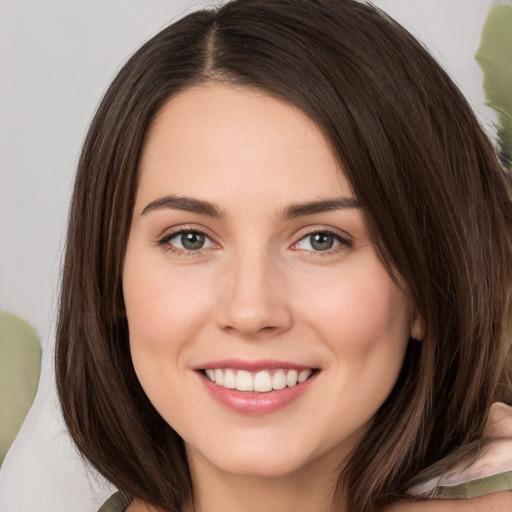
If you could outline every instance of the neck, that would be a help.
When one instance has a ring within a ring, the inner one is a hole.
[[[327,466],[325,460],[310,463],[308,467],[287,475],[265,476],[242,475],[226,473],[213,468],[204,460],[196,460],[191,469],[194,491],[194,505],[187,508],[183,512],[223,512],[231,510],[242,510],[246,512],[260,512],[265,509],[274,512],[333,512],[333,500],[335,493],[339,471],[338,464]],[[347,508],[337,503],[336,512],[344,512]]]

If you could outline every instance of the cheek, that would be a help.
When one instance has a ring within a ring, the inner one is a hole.
[[[135,251],[127,251],[123,279],[123,290],[129,330],[129,339],[132,362],[139,381],[149,399],[168,423],[174,423],[184,409],[191,406],[182,400],[187,374],[184,354],[188,346],[193,344],[204,324],[204,318],[208,316],[208,293],[201,288],[193,288],[196,282],[186,269],[171,273],[167,265],[152,261],[147,255],[139,256]]]
[[[374,257],[361,260],[361,265],[335,271],[336,275],[327,276],[322,282],[331,283],[321,289],[305,281],[302,291],[296,291],[296,295],[302,297],[301,314],[314,329],[322,335],[324,340],[339,361],[352,373],[352,369],[361,370],[361,365],[369,363],[376,369],[381,365],[392,365],[392,369],[400,366],[409,337],[411,320],[411,309],[407,295],[395,285],[379,261]]]
[[[331,392],[324,398],[330,411],[334,437],[338,435],[337,425],[344,425],[347,432],[356,431],[368,423],[388,397],[400,373],[409,337],[411,307],[406,295],[394,284],[384,269],[371,265],[357,271],[352,270],[330,282],[339,283],[323,293],[316,292],[308,296],[309,307],[303,309],[311,328],[321,335],[324,344],[330,350],[329,369]]]
[[[174,418],[168,414],[174,414],[187,404],[181,404],[179,398],[184,394],[181,390],[187,376],[185,360],[186,348],[194,343],[205,324],[204,319],[208,317],[210,291],[197,286],[197,270],[195,279],[185,267],[176,272],[171,272],[168,265],[159,261],[154,261],[146,254],[138,254],[136,249],[127,251],[123,279],[123,290],[129,330],[129,339],[131,356],[135,371],[140,382],[151,402],[169,422]],[[171,400],[170,390],[174,390]],[[174,404],[169,410],[169,403]]]
[[[138,265],[135,258],[127,258],[125,266],[123,282],[123,289],[130,333],[130,341],[133,348],[143,345],[146,350],[164,351],[174,349],[178,343],[186,343],[189,335],[201,325],[200,319],[206,315],[210,306],[209,291],[204,287],[195,286],[198,282],[198,276],[191,275],[188,269],[177,272],[172,272],[158,264]]]

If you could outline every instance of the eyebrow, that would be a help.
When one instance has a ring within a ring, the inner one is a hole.
[[[141,214],[144,215],[151,211],[162,209],[170,209],[181,210],[206,215],[218,219],[222,219],[224,215],[220,208],[214,204],[207,201],[195,199],[194,198],[171,195],[154,200],[145,206]]]
[[[207,201],[183,196],[170,195],[156,199],[145,206],[141,214],[144,215],[152,211],[162,209],[172,209],[186,211],[205,215],[213,218],[220,219],[225,217],[223,211],[215,204]],[[291,204],[285,208],[280,218],[288,220],[329,211],[348,209],[357,209],[361,208],[360,204],[356,199],[349,197],[343,197],[339,198]]]
[[[285,219],[293,219],[304,216],[312,215],[329,211],[349,209],[360,209],[361,205],[357,199],[349,197],[343,197],[341,198],[331,199],[301,203],[296,203],[289,206],[285,209],[282,217]]]

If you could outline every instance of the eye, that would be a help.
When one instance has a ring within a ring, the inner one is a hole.
[[[317,252],[323,252],[335,249],[342,245],[349,246],[351,245],[349,241],[343,238],[338,235],[328,231],[318,231],[316,232],[310,233],[302,237],[299,241],[294,244],[293,249],[312,251]]]
[[[198,251],[209,247],[213,247],[216,245],[210,238],[200,231],[190,230],[183,230],[169,234],[158,242],[162,245],[166,245],[175,250],[190,251]]]

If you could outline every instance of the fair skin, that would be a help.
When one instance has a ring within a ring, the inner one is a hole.
[[[195,512],[256,511],[329,511],[340,463],[364,433],[370,420],[391,391],[400,370],[409,336],[421,337],[421,323],[406,292],[397,287],[384,268],[370,240],[362,211],[319,129],[297,109],[257,91],[210,83],[180,93],[164,106],[149,131],[140,162],[140,179],[126,254],[123,281],[132,357],[137,376],[153,405],[184,440],[194,487]],[[147,510],[146,506],[135,500],[129,511]]]

